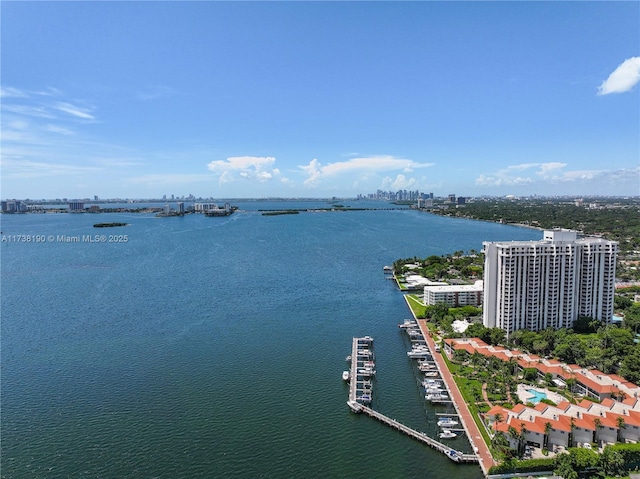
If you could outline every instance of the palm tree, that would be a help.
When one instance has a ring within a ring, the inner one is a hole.
[[[622,439],[622,429],[626,429],[626,425],[624,417],[620,416],[616,417],[617,428],[618,426],[617,442],[623,442]]]
[[[526,443],[526,436],[528,431],[524,422],[521,422],[520,425],[519,445],[518,450],[518,455],[522,455],[524,451],[524,447]]]
[[[545,434],[544,439],[544,443],[543,447],[548,449],[549,441],[549,435],[552,429],[552,425],[549,421],[544,424],[544,430]]]
[[[568,443],[569,447],[573,447],[574,434],[575,424],[575,418],[571,417],[570,420],[570,433]]]
[[[509,426],[508,429],[508,433],[511,438],[515,441],[519,442],[520,438],[520,434],[515,427],[511,426]]]
[[[598,417],[594,418],[593,423],[595,427],[595,431],[593,437],[593,442],[598,442],[598,434],[599,430],[603,428],[603,426],[602,421]]]
[[[504,419],[504,415],[503,417],[502,413],[496,413],[494,417],[494,423],[496,424],[500,424]],[[494,428],[497,430],[497,427]]]

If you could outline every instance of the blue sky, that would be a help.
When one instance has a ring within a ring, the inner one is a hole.
[[[640,3],[632,2],[3,2],[1,6],[1,198],[159,197],[165,194],[223,197],[347,197],[383,190],[413,189],[443,195],[640,195]]]

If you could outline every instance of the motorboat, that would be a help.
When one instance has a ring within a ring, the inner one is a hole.
[[[447,456],[452,460],[456,462],[460,462],[462,458],[462,454],[460,451],[454,450],[453,449],[447,452]]]
[[[350,372],[346,370],[342,372],[342,378],[344,381],[348,381],[350,377]]]
[[[427,349],[414,349],[411,351],[407,352],[407,356],[411,358],[424,358],[430,356],[430,351]]]
[[[456,426],[460,423],[454,419],[450,417],[442,417],[442,418],[438,420],[437,425],[440,427],[445,428],[449,428],[455,426]]]
[[[448,400],[448,395],[444,392],[440,392],[438,393],[434,393],[426,394],[424,398],[432,402],[443,401]]]
[[[457,437],[457,433],[449,429],[443,429],[439,434],[439,438],[442,439],[452,439]]]
[[[438,377],[439,373],[435,371],[430,371],[432,372],[427,372],[425,373],[425,377]]]
[[[398,325],[401,328],[409,328],[417,326],[417,324],[415,320],[407,319],[405,319],[403,323]]]
[[[421,362],[423,363],[418,364],[418,369],[423,372],[431,371],[432,370],[437,368],[432,364],[430,364],[426,362]]]

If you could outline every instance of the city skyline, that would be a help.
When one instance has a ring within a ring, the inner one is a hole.
[[[2,2],[1,198],[157,198],[171,194],[219,198],[294,197],[351,197],[377,191],[418,190],[442,197],[454,192],[462,196],[546,195],[621,196],[640,195],[640,57],[639,4],[635,2],[246,2],[113,2]]]

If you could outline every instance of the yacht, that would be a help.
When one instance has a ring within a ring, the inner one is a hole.
[[[429,357],[431,352],[427,349],[416,348],[418,349],[414,349],[411,351],[407,352],[407,356],[411,358],[422,358]]]
[[[427,372],[425,373],[425,377],[429,377],[433,378],[434,377],[438,377],[438,372],[434,371],[430,371],[432,372]]]
[[[405,319],[403,323],[398,325],[401,328],[411,328],[417,326],[417,324],[415,320],[407,319]]]
[[[440,419],[439,419],[437,423],[438,426],[445,428],[449,428],[455,426],[459,424],[454,418],[448,417],[444,417]]]
[[[342,374],[342,378],[344,381],[348,381],[350,377],[350,372],[345,370]]]
[[[457,434],[451,430],[449,429],[443,429],[441,433],[439,433],[439,438],[442,439],[452,439],[457,437]]]
[[[430,393],[425,395],[425,399],[426,399],[432,402],[444,401],[448,400],[448,395],[443,391],[444,392],[434,393]]]

